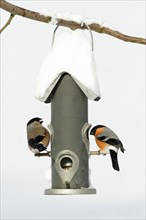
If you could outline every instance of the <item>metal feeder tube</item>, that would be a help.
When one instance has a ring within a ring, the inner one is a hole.
[[[52,173],[52,189],[45,189],[45,195],[56,194],[95,194],[97,190],[89,187],[89,155],[87,147],[83,140],[82,129],[88,121],[88,101],[86,96],[79,87],[70,75],[66,73],[64,73],[58,82],[53,91],[51,95],[51,124],[53,132],[53,135],[51,147]],[[88,133],[87,136],[88,139]]]

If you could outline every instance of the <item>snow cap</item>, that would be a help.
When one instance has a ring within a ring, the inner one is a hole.
[[[39,73],[37,77],[36,89],[36,93],[35,95],[37,99],[44,102],[47,100],[58,81],[62,75],[62,74],[66,73],[70,74],[73,79],[88,98],[92,100],[100,100],[100,94],[97,76],[95,63],[92,49],[91,44],[84,34],[82,30],[76,30],[74,31],[64,32],[57,35],[55,39],[54,43],[47,56],[43,62]]]

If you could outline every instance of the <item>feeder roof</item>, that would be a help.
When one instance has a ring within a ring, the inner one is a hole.
[[[92,100],[100,100],[100,94],[95,62],[92,49],[91,44],[84,34],[82,30],[74,30],[76,31],[71,31],[58,34],[55,38],[55,41],[47,56],[43,62],[39,73],[37,77],[36,90],[36,98],[44,102],[47,100],[63,73],[69,73],[75,81],[88,98]]]

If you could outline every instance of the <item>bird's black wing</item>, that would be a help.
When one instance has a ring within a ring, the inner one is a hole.
[[[113,138],[108,138],[110,139],[106,140],[106,144],[107,143],[114,146],[118,146],[119,144],[119,147],[124,154],[124,152],[125,150],[121,141]]]
[[[106,136],[99,136],[101,137],[97,137],[97,139],[104,142],[110,144],[108,145],[113,145],[113,146],[121,144],[120,140],[114,139],[115,138],[110,138]]]
[[[46,147],[43,146],[43,144],[37,144],[36,148],[40,151],[38,152],[41,152],[47,149],[46,148]]]
[[[30,139],[29,138],[28,143],[31,147],[35,146],[35,140],[34,139]]]
[[[121,141],[113,138],[110,138],[106,140],[106,144],[107,143],[114,146],[116,145],[120,145],[121,143]]]
[[[41,142],[43,140],[44,136],[38,136],[34,139],[32,138],[28,140],[28,144],[33,148],[36,149],[39,142]]]
[[[44,136],[40,135],[36,137],[35,140],[36,144],[37,144],[42,141],[45,135]]]
[[[112,165],[115,170],[119,171],[119,169],[120,171],[117,157],[117,153],[113,150],[110,150],[110,154],[112,162]]]

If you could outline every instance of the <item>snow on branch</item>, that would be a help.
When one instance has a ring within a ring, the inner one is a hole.
[[[46,23],[50,23],[56,25],[67,27],[73,29],[73,30],[78,29],[87,29],[87,26],[84,24],[87,24],[90,28],[91,30],[101,34],[106,34],[121,40],[128,42],[136,43],[141,44],[145,44],[146,46],[146,39],[138,37],[129,36],[121,33],[118,31],[106,26],[103,24],[97,23],[95,19],[89,19],[89,21],[86,17],[85,19],[78,15],[78,17],[76,16],[72,16],[65,14],[66,15],[54,14],[49,15],[47,14],[41,14],[37,12],[32,11],[12,4],[4,0],[0,0],[0,8],[7,11],[12,15],[18,15],[26,18],[31,19],[42,22]],[[6,27],[0,31],[1,32],[11,23],[9,22],[7,22],[4,27]],[[9,20],[11,21],[13,19]]]

